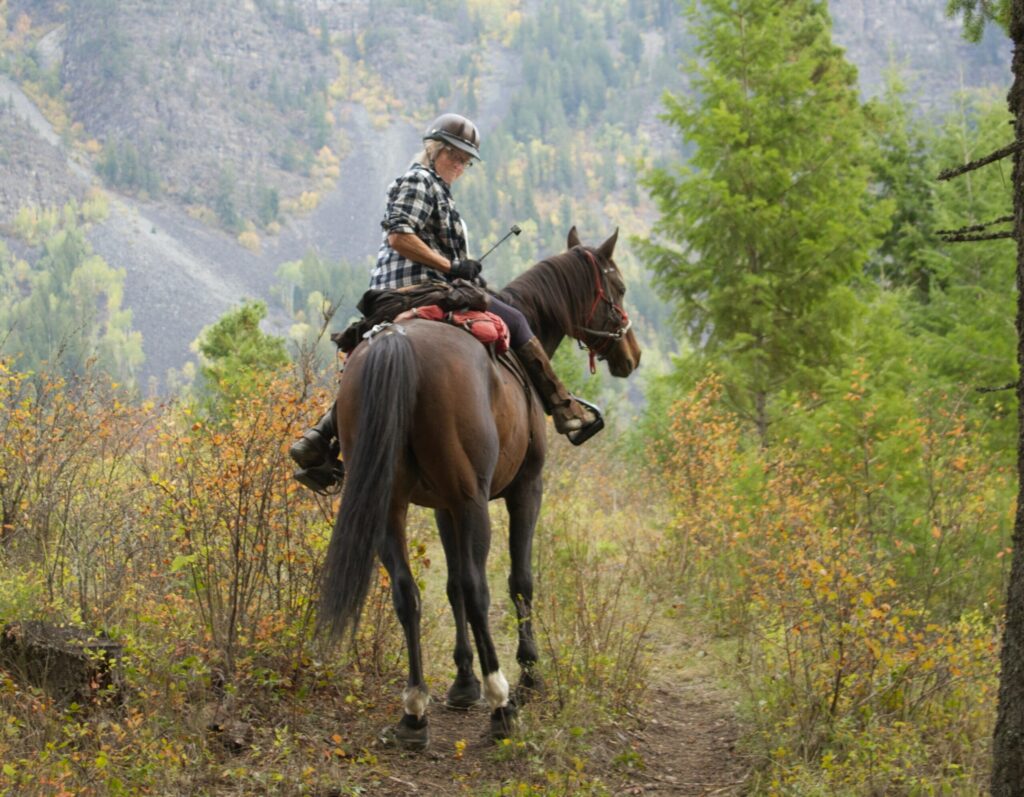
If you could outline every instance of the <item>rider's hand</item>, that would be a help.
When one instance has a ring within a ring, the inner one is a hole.
[[[479,261],[471,259],[463,259],[452,264],[449,273],[452,278],[460,278],[472,281],[481,273],[482,265]]]

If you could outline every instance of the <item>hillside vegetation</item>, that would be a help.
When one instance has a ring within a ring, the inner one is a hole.
[[[4,0],[0,67],[43,115],[31,128],[20,121],[29,111],[12,101],[0,162],[0,220],[9,224],[25,205],[57,210],[68,200],[82,201],[91,181],[120,196],[109,219],[86,233],[113,270],[125,269],[125,306],[142,338],[144,359],[121,378],[163,380],[168,367],[180,370],[199,331],[231,307],[227,292],[272,301],[276,269],[314,254],[352,283],[341,290],[290,281],[277,292],[318,292],[351,313],[376,245],[373,239],[388,173],[366,172],[369,158],[397,172],[412,154],[416,133],[440,110],[457,109],[477,118],[485,134],[485,162],[459,185],[459,199],[478,254],[516,222],[525,232],[488,261],[490,281],[499,285],[535,260],[559,250],[572,223],[593,239],[618,226],[630,235],[645,235],[654,213],[636,179],[644,165],[673,154],[677,145],[660,119],[662,91],[685,91],[686,22],[668,0],[562,0],[540,11],[531,4],[459,0],[317,3],[312,0],[170,3],[105,0],[65,3],[42,0]],[[908,33],[906,69],[929,105],[948,105],[954,87],[933,64],[970,61],[966,81],[989,82],[999,60],[990,47],[964,51],[943,19],[909,1],[887,10]],[[891,48],[878,18],[860,2],[837,7],[841,37],[865,66],[865,89],[876,93]],[[653,365],[673,350],[666,305],[655,295],[626,241],[619,254],[633,286],[634,316]],[[270,322],[282,333],[293,325],[300,338],[319,325],[319,310],[273,305]],[[212,251],[204,228],[225,234]],[[167,324],[159,316],[174,311],[179,324]],[[198,289],[206,294],[202,303],[188,300]],[[25,262],[36,263],[38,251],[26,251]],[[145,220],[129,236],[137,214]]]
[[[72,699],[0,671],[0,794],[404,794],[418,760],[384,752],[376,740],[404,685],[403,641],[381,569],[355,640],[334,650],[313,632],[320,564],[340,498],[311,496],[290,479],[287,445],[326,406],[335,383],[325,312],[342,324],[363,289],[372,250],[330,254],[315,246],[323,205],[374,221],[370,187],[345,182],[369,161],[402,167],[432,114],[457,107],[482,121],[485,157],[455,189],[478,253],[516,222],[525,230],[486,262],[488,280],[499,285],[538,256],[562,249],[571,223],[591,244],[620,226],[627,308],[645,351],[641,379],[585,378],[583,357],[565,345],[555,359],[560,374],[605,405],[610,428],[579,450],[554,440],[536,546],[536,623],[547,692],[526,708],[518,734],[495,747],[456,737],[427,755],[445,793],[537,797],[620,794],[647,788],[657,688],[697,672],[725,689],[742,739],[709,767],[731,779],[713,788],[759,795],[978,795],[986,793],[1012,518],[1016,441],[1013,243],[1005,238],[956,245],[941,230],[1005,230],[1010,204],[1007,164],[997,162],[949,184],[935,175],[1008,144],[1004,90],[950,90],[923,115],[910,76],[891,71],[868,95],[838,37],[881,38],[867,4],[851,3],[835,16],[815,0],[703,0],[683,10],[666,0],[560,0],[544,5],[455,0],[328,4],[267,0],[234,4],[6,3],[4,71],[44,113],[57,138],[32,156],[38,174],[65,174],[68,197],[7,207],[0,267],[0,620],[35,620],[106,632],[124,651],[115,680],[90,679]],[[125,300],[138,274],[116,262],[157,240],[170,252],[206,245],[221,272],[192,283],[162,323],[188,328],[195,361],[176,369],[161,400],[143,398],[137,380],[144,348]],[[427,675],[436,695],[448,685],[451,635],[438,540],[428,513],[410,518],[410,559],[424,593]],[[508,567],[499,511],[489,576],[509,673],[516,625],[501,589]],[[0,120],[18,153],[39,129],[12,112]],[[932,8],[911,0],[884,13],[934,22]],[[208,294],[227,304],[216,318],[185,318]],[[259,283],[265,294],[233,297],[234,286]],[[175,37],[170,20],[189,13],[192,25]],[[685,783],[702,789],[698,761]]]

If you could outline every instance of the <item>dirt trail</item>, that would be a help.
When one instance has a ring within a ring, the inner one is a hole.
[[[736,749],[739,727],[731,697],[715,684],[706,667],[684,671],[676,661],[664,662],[637,717],[615,728],[598,729],[591,741],[592,749],[599,752],[582,773],[587,779],[600,781],[611,795],[739,795],[749,765]],[[363,740],[379,759],[381,778],[371,792],[376,795],[431,795],[496,793],[500,783],[538,782],[537,772],[518,756],[504,756],[480,736],[487,726],[488,712],[483,706],[467,712],[448,711],[436,703],[430,708],[431,744],[426,753],[404,753],[382,747],[371,739]]]

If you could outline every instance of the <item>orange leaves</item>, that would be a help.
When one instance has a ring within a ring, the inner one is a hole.
[[[989,736],[996,677],[997,628],[991,614],[1000,582],[996,564],[1008,551],[1004,541],[1011,517],[1009,479],[978,446],[966,422],[933,395],[918,398],[919,416],[894,415],[873,396],[870,374],[853,371],[848,386],[800,441],[763,449],[746,445],[737,422],[723,410],[714,381],[704,382],[672,408],[669,435],[658,450],[660,468],[673,496],[671,542],[689,555],[686,583],[722,632],[738,638],[750,664],[744,682],[752,703],[763,708],[752,717],[764,742],[763,754],[782,791],[796,773],[812,771],[839,792],[861,793],[865,768],[919,773],[927,783],[932,760],[977,761],[971,748]]]

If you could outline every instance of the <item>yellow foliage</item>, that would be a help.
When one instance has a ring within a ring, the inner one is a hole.
[[[238,235],[237,240],[242,247],[254,253],[259,253],[261,245],[260,235],[256,232],[251,230],[245,230]]]
[[[218,218],[216,212],[206,205],[197,204],[187,206],[186,211],[190,217],[210,226],[216,226],[218,223]]]
[[[319,193],[314,191],[303,191],[298,200],[298,207],[301,212],[309,212],[315,209],[319,204],[321,198]]]
[[[84,221],[89,222],[96,222],[104,220],[109,216],[109,202],[106,193],[101,189],[94,186],[88,190],[84,199],[81,210],[81,215]]]
[[[965,528],[987,528],[992,507],[985,499],[988,484],[1002,485],[1004,476],[988,467],[983,454],[966,449],[960,423],[951,416],[942,429],[923,419],[907,431],[932,458],[934,483],[944,485],[940,498],[923,497],[920,512],[937,514],[930,523],[921,523],[933,548],[914,584],[901,569],[905,546],[889,544],[867,524],[860,506],[866,492],[879,502],[881,487],[837,470],[818,471],[809,453],[781,444],[770,450],[746,447],[738,420],[721,408],[719,384],[712,378],[672,407],[670,434],[657,448],[677,509],[671,531],[674,546],[698,563],[689,577],[712,615],[743,642],[749,662],[743,684],[759,707],[752,717],[766,763],[763,785],[770,794],[808,793],[808,784],[825,782],[827,793],[890,793],[896,786],[929,785],[948,775],[935,761],[958,761],[963,782],[984,777],[986,763],[976,745],[990,737],[997,678],[998,628],[993,618],[962,610],[956,620],[930,609],[925,598],[961,578],[967,555],[956,551],[943,560],[938,546],[965,545],[947,538]],[[848,397],[863,398],[870,375],[855,373]]]

